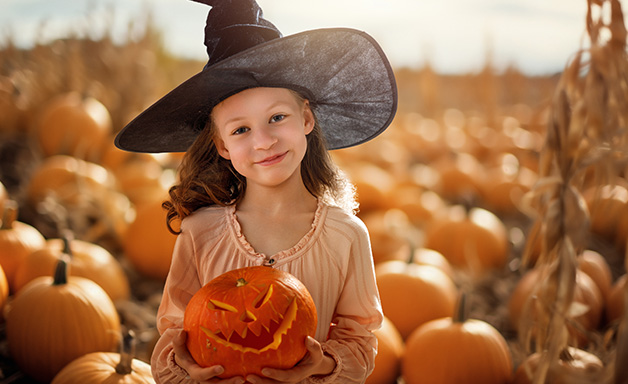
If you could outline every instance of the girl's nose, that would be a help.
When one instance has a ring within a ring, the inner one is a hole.
[[[272,129],[267,127],[264,127],[259,129],[255,130],[254,143],[255,149],[268,149],[272,147],[277,141],[277,137],[273,134]]]

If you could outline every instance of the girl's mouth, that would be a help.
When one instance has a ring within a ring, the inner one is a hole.
[[[268,166],[273,165],[282,161],[285,156],[286,156],[287,152],[271,156],[268,157],[256,163],[258,165],[264,166]]]

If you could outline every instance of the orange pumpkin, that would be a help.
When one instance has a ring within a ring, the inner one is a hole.
[[[518,159],[512,154],[508,153],[500,156],[498,164],[487,169],[484,181],[480,186],[482,198],[490,209],[501,214],[514,215],[520,214],[519,207],[524,194],[530,190],[538,178],[538,174],[530,169],[520,165]]]
[[[9,285],[4,272],[0,266],[0,318],[3,318],[3,311],[8,301],[9,297],[10,290],[9,289]]]
[[[113,171],[118,182],[119,189],[135,204],[140,204],[145,201],[148,201],[165,196],[169,186],[174,180],[174,176],[168,185],[164,185],[167,174],[161,165],[152,156],[138,156],[137,158],[123,163],[117,169]]]
[[[112,121],[108,110],[101,102],[91,97],[83,97],[74,91],[56,96],[44,105],[38,119],[38,123],[36,132],[38,142],[45,156],[50,156],[58,154],[66,154],[94,161],[100,157],[104,142],[112,133]]]
[[[603,308],[603,302],[601,294],[596,284],[585,272],[578,270],[576,273],[576,283],[573,301],[582,304],[587,308],[586,312],[577,315],[574,320],[587,330],[593,330],[599,325]],[[532,269],[525,273],[520,280],[512,293],[508,303],[508,308],[511,325],[518,330],[522,327],[520,323],[522,318],[524,309],[529,300],[533,300],[536,296],[535,289],[538,285],[541,274],[538,269]],[[575,336],[577,341],[584,344],[586,340],[585,336],[572,327],[568,327],[571,334]],[[533,312],[531,317],[534,318]]]
[[[165,280],[169,270],[176,238],[166,227],[166,211],[162,208],[160,199],[153,199],[137,206],[135,219],[130,222],[122,239],[122,244],[125,257],[140,275],[157,280]]]
[[[447,204],[438,194],[430,190],[427,190],[417,185],[407,185],[401,187],[393,188],[387,196],[387,199],[392,202],[392,207],[400,210],[406,213],[411,224],[419,228],[423,228],[429,224],[434,218],[438,216],[439,212],[445,209]]]
[[[412,258],[412,262],[419,265],[428,265],[436,267],[440,269],[444,272],[450,277],[454,280],[455,276],[455,272],[451,264],[441,253],[431,249],[425,248],[416,248],[413,253]]]
[[[589,352],[573,347],[568,347],[561,355],[559,360],[551,364],[546,377],[543,383],[560,384],[569,384],[579,382],[585,383],[603,382],[604,366],[601,360],[596,356]],[[537,352],[530,355],[520,364],[515,372],[512,384],[532,384],[534,376],[537,370],[541,354]]]
[[[115,135],[112,135],[103,142],[102,155],[97,163],[114,172],[121,166],[132,159],[138,157],[151,156],[143,153],[135,153],[122,150],[115,146]]]
[[[74,360],[63,368],[52,380],[51,384],[72,384],[81,383],[104,384],[155,384],[152,374],[150,365],[143,361],[134,358],[135,348],[135,339],[132,331],[128,331],[124,336],[121,345],[120,352],[93,352],[82,356]]]
[[[0,212],[3,212],[4,210],[4,206],[5,202],[9,199],[8,193],[3,183],[0,180]]]
[[[427,321],[442,317],[452,316],[454,309],[457,293],[457,289],[452,279],[442,270],[433,266],[415,264],[396,260],[379,263],[375,269],[377,284],[384,314],[390,319],[397,328],[404,339],[416,328]]]
[[[8,71],[3,71],[3,75],[0,75],[0,116],[3,116],[0,120],[0,133],[5,137],[17,137],[24,132],[24,128],[27,112],[27,104],[32,103],[31,96],[26,97],[19,80],[15,81],[18,77],[25,80],[31,78],[23,72],[18,76]],[[23,102],[28,98],[29,102]]]
[[[401,371],[401,361],[404,350],[404,341],[399,332],[391,321],[385,316],[381,327],[372,333],[376,335],[378,342],[378,352],[375,358],[375,364],[373,372],[368,377],[365,384],[396,384]]]
[[[352,182],[355,186],[358,200],[360,204],[360,213],[364,214],[371,212],[388,208],[386,204],[387,202],[386,196],[394,184],[394,179],[386,170],[376,165],[363,161],[353,163],[348,166],[347,170]]]
[[[480,195],[480,180],[483,180],[485,169],[473,155],[466,153],[457,153],[449,157],[444,157],[434,162],[433,166],[440,176],[439,181],[434,190],[445,199],[452,202],[458,202],[467,201]]]
[[[120,320],[114,304],[104,290],[91,280],[75,276],[67,276],[67,263],[63,260],[59,260],[54,273],[54,278],[50,276],[37,278],[22,289],[11,302],[6,313],[6,332],[10,355],[24,373],[41,382],[49,382],[66,365],[75,359],[87,353],[101,351],[113,351],[117,348],[120,331]]]
[[[65,239],[48,239],[44,247],[33,252],[27,256],[16,272],[14,283],[16,291],[21,290],[24,286],[37,277],[50,275],[59,260],[70,254],[70,274],[90,279],[103,288],[113,301],[128,299],[130,295],[130,285],[126,274],[118,260],[108,251],[99,245],[77,239],[70,240]]]
[[[485,321],[474,319],[465,319],[461,304],[454,317],[439,318],[425,323],[416,329],[406,340],[406,347],[402,361],[402,376],[407,384],[457,384],[461,383],[474,384],[508,384],[512,376],[513,363],[509,348],[503,336],[491,325]]]
[[[110,190],[115,189],[115,177],[105,168],[95,163],[79,159],[75,157],[64,155],[57,155],[46,158],[35,170],[29,180],[27,191],[29,203],[36,204],[48,196],[52,195],[62,203],[76,206],[82,201],[89,199],[100,201],[107,198]]]
[[[434,119],[424,117],[417,113],[411,112],[401,116],[401,131],[404,136],[404,143],[416,159],[424,163],[429,163],[434,161],[443,155],[446,151],[446,145],[444,137],[444,131],[439,123]]]
[[[592,250],[586,250],[577,257],[578,265],[578,269],[581,270],[591,277],[599,289],[602,296],[603,303],[605,303],[610,293],[612,282],[612,273],[609,265],[604,256],[597,252]]]
[[[612,286],[608,297],[606,309],[606,318],[607,322],[612,323],[616,322],[620,320],[624,314],[625,310],[625,297],[626,293],[625,286],[628,280],[628,276],[626,274],[622,274]]]
[[[17,216],[17,203],[10,201],[6,205],[0,229],[0,264],[6,276],[11,292],[14,293],[18,290],[15,285],[15,276],[17,271],[29,254],[45,246],[46,241],[43,235],[35,228],[28,224],[16,220]]]
[[[372,246],[372,255],[375,264],[389,260],[407,260],[411,252],[411,245],[408,237],[410,224],[407,215],[402,211],[395,209],[370,212],[366,214],[362,218],[369,231],[370,238]]]
[[[306,287],[297,279],[287,272],[263,266],[236,269],[225,273],[215,278],[194,294],[186,308],[184,318],[184,329],[187,333],[187,347],[197,363],[202,366],[222,365],[225,370],[219,377],[224,378],[252,374],[261,375],[261,369],[265,367],[281,368],[285,369],[294,366],[306,353],[305,340],[308,335],[313,337],[317,326],[316,307]]]
[[[474,274],[480,275],[488,271],[503,268],[508,260],[509,252],[509,246],[506,226],[495,214],[488,210],[477,207],[466,210],[461,204],[451,207],[444,217],[437,219],[426,229],[424,247],[436,250],[445,256],[452,265]]]
[[[28,201],[33,207],[41,203],[48,210],[44,212],[50,221],[58,221],[59,215],[54,209],[59,207],[73,213],[64,218],[69,222],[61,222],[76,231],[77,236],[92,241],[99,236],[108,235],[120,236],[124,233],[129,222],[132,218],[133,210],[129,198],[117,190],[115,176],[107,169],[95,163],[64,155],[56,155],[47,158],[35,169],[27,185],[27,195]],[[39,226],[48,238],[57,236],[56,227],[47,234],[43,225]]]
[[[617,184],[615,185],[608,185],[591,187],[584,191],[584,197],[588,206],[590,214],[590,227],[592,232],[611,240],[618,239],[625,243],[626,237],[621,238],[621,236],[626,234],[622,232],[628,223],[626,217],[628,206],[628,188],[624,185]]]

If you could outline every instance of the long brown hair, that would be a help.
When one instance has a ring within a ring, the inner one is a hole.
[[[161,204],[167,211],[167,227],[173,234],[181,233],[173,228],[173,222],[185,218],[201,207],[216,205],[226,206],[236,204],[241,200],[246,189],[246,179],[235,170],[230,161],[220,156],[214,142],[216,131],[211,115],[197,138],[185,154],[179,169],[179,182],[171,187],[169,191],[170,199]],[[301,164],[301,174],[305,186],[311,194],[332,204],[354,211],[357,207],[354,188],[334,163],[327,149],[324,136],[315,114],[315,106],[310,105],[315,121],[313,130],[307,135],[307,149]],[[305,103],[306,99],[296,92],[292,91],[298,102]]]

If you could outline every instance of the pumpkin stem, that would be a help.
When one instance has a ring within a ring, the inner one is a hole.
[[[463,292],[461,292],[458,298],[458,299],[455,312],[453,318],[453,322],[457,323],[461,323],[465,322],[467,318],[465,317],[467,316],[466,309],[466,294]]]
[[[0,229],[5,230],[12,229],[13,223],[17,218],[18,206],[17,202],[13,200],[7,200],[5,202],[3,215],[2,220],[2,224]]]
[[[123,336],[120,351],[120,360],[115,369],[116,373],[122,375],[127,375],[133,373],[132,364],[135,353],[136,341],[134,332],[131,330],[126,330]]]
[[[241,278],[237,279],[236,283],[236,287],[241,287],[247,284],[248,283],[244,278]]]
[[[415,259],[415,255],[416,251],[418,248],[415,243],[415,242],[408,239],[409,249],[409,254],[407,260],[406,258],[406,263],[409,264],[413,264]]]
[[[66,254],[67,255],[71,258],[73,255],[71,247],[71,242],[73,238],[73,233],[69,230],[65,230],[67,231],[63,231],[63,233],[61,237],[63,241],[63,248],[62,253]]]
[[[68,263],[65,257],[61,257],[58,261],[56,265],[52,285],[62,285],[67,284],[68,270]]]

